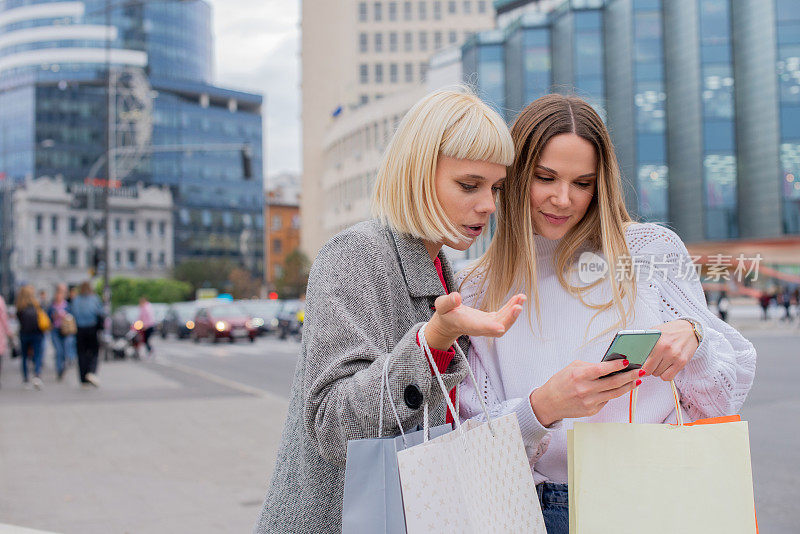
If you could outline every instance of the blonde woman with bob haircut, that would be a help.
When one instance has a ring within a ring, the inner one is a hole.
[[[492,309],[510,295],[521,291],[531,297],[522,312],[528,319],[517,321],[500,340],[472,336],[468,359],[482,387],[478,392],[465,381],[460,399],[462,417],[479,414],[479,395],[488,400],[496,413],[516,411],[531,465],[549,534],[568,532],[566,431],[575,421],[626,422],[628,417],[627,393],[638,387],[637,422],[658,423],[675,420],[675,408],[670,381],[675,380],[685,413],[692,419],[734,414],[741,408],[754,377],[756,355],[751,343],[708,310],[699,280],[692,276],[691,261],[679,236],[661,225],[633,223],[624,205],[620,173],[608,131],[597,113],[585,101],[573,96],[547,95],[526,106],[511,128],[517,153],[499,198],[496,233],[488,250],[474,268],[460,276],[463,302],[481,309]],[[617,329],[658,329],[662,335],[642,369],[628,369],[628,359],[600,362]],[[593,271],[584,267],[590,263],[600,268]]]
[[[374,219],[356,225],[334,236],[319,252],[309,275],[302,346],[293,384],[287,418],[271,483],[255,532],[332,533],[341,531],[345,457],[348,440],[400,434],[393,417],[386,417],[379,429],[379,412],[391,413],[389,395],[380,407],[380,383],[385,361],[389,360],[389,385],[400,420],[407,429],[422,422],[425,405],[429,408],[432,425],[451,420],[427,359],[417,342],[417,331],[426,324],[426,337],[448,388],[454,388],[467,374],[466,360],[456,355],[453,345],[461,335],[501,337],[521,312],[524,295],[514,295],[494,313],[463,306],[459,293],[447,293],[455,287],[452,270],[441,249],[444,244],[463,251],[484,231],[514,155],[513,142],[501,117],[468,91],[437,91],[420,100],[404,117],[388,147],[378,171],[374,194]]]

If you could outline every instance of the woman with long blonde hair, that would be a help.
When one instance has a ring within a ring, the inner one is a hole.
[[[516,411],[537,486],[548,533],[568,532],[566,431],[575,420],[627,422],[628,402],[620,397],[638,387],[637,421],[658,424],[676,416],[670,380],[677,384],[683,409],[693,419],[733,414],[741,407],[753,381],[756,357],[752,344],[708,310],[699,280],[692,276],[691,261],[679,236],[661,225],[634,223],[624,205],[620,172],[608,131],[597,113],[585,101],[573,96],[547,95],[526,106],[512,127],[516,155],[499,198],[496,233],[488,251],[473,268],[460,275],[464,303],[489,310],[508,295],[523,291],[529,298],[519,319],[501,339],[472,338],[468,359],[482,386],[479,392],[465,382],[461,399],[462,417],[478,415],[481,395],[499,412]],[[628,359],[600,362],[616,330],[650,328],[661,331],[660,339],[641,369],[628,369]]]
[[[457,355],[453,345],[461,335],[502,336],[521,311],[522,295],[513,296],[496,312],[481,311],[463,305],[455,287],[451,268],[441,249],[444,244],[465,251],[483,231],[495,209],[495,198],[514,156],[513,141],[501,117],[468,91],[442,91],[427,95],[406,114],[390,143],[378,171],[373,200],[374,220],[362,222],[337,234],[320,250],[309,275],[302,343],[286,422],[271,484],[254,532],[341,533],[346,450],[348,440],[398,434],[400,430],[392,417],[381,420],[379,413],[396,413],[405,429],[421,423],[428,405],[432,424],[442,424],[452,415],[446,413],[444,396],[432,376],[433,371],[416,339],[422,326],[447,388],[454,388],[467,374],[466,361]],[[381,375],[386,364],[390,392],[381,405]],[[399,400],[391,407],[390,398]]]
[[[21,366],[23,382],[26,386],[29,382],[29,359],[34,365],[34,376],[30,383],[37,389],[41,389],[43,385],[41,378],[44,350],[44,334],[39,325],[38,316],[41,306],[35,295],[35,288],[30,285],[24,285],[19,290],[15,301],[16,313],[19,323],[19,331],[21,354]]]

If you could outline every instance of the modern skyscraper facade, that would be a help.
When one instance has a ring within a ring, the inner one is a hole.
[[[174,199],[174,251],[176,264],[189,258],[230,257],[257,274],[263,273],[262,96],[213,86],[212,9],[205,0],[145,0],[121,3],[109,0],[62,1],[32,0],[7,0],[0,5],[0,178],[10,185],[41,176],[60,176],[68,183],[83,182],[109,146],[134,146],[139,156],[121,152],[114,161],[123,183],[169,185]],[[244,178],[239,147],[246,144],[252,149],[252,179]],[[92,178],[106,178],[105,166],[99,165]],[[107,101],[107,75],[111,71],[111,105]],[[170,144],[170,150],[150,150]],[[108,130],[115,132],[107,145]],[[192,144],[193,151],[181,149]]]
[[[370,186],[377,163],[372,156],[392,134],[399,120],[408,108],[408,99],[402,93],[416,97],[425,86],[431,55],[450,46],[459,45],[476,32],[494,27],[494,12],[490,0],[417,0],[411,1],[379,0],[369,1],[345,0],[337,2],[310,0],[302,2],[302,104],[303,168],[301,208],[303,219],[301,243],[306,254],[313,259],[320,246],[342,226],[370,216],[367,208]]]
[[[800,4],[786,0],[566,0],[559,2],[498,0],[493,3],[503,28],[475,35],[463,48],[463,78],[477,80],[481,95],[505,111],[510,123],[525,104],[549,91],[573,93],[590,100],[609,125],[626,182],[628,208],[641,219],[670,224],[688,243],[789,239],[794,243],[800,233]],[[498,77],[493,60],[471,60],[491,43],[493,55],[502,57],[505,73]],[[499,95],[497,79],[506,85]],[[488,71],[494,73],[490,82],[484,82]]]

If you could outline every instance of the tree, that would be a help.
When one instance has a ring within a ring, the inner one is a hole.
[[[114,308],[119,306],[137,304],[141,296],[145,296],[152,302],[158,302],[169,303],[187,300],[192,294],[191,286],[185,282],[169,279],[153,279],[116,277],[111,280],[112,304]],[[98,292],[102,291],[102,282],[98,282]]]
[[[228,279],[231,285],[230,291],[234,299],[250,298],[259,297],[261,290],[261,284],[259,280],[252,276],[250,272],[240,267],[236,267],[229,274]]]
[[[227,288],[231,272],[236,268],[236,264],[232,260],[224,258],[211,258],[200,260],[185,260],[175,267],[174,272],[175,278],[190,283],[193,292],[200,288],[207,287],[212,287],[222,290]]]
[[[303,252],[299,248],[292,251],[285,259],[282,268],[282,273],[276,282],[276,289],[281,298],[296,298],[305,293],[307,284],[310,267],[310,262]]]

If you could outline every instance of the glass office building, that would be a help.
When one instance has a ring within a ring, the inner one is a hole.
[[[573,93],[588,100],[608,123],[623,173],[628,210],[641,220],[665,223],[676,229],[687,242],[714,242],[738,239],[761,239],[800,235],[800,3],[790,0],[570,0],[557,2],[496,0],[494,4],[504,36],[505,60],[505,94],[492,102],[504,108],[510,121],[527,103],[547,92]],[[463,46],[463,76],[482,90],[481,77],[471,78],[481,67],[467,61],[480,41],[481,35]]]
[[[68,183],[83,182],[93,164],[107,152],[107,72],[138,71],[146,82],[146,98],[152,99],[144,123],[153,146],[173,145],[175,151],[147,153],[123,180],[168,186],[173,193],[175,263],[191,258],[229,257],[260,276],[263,269],[262,96],[218,87],[213,84],[213,43],[211,9],[205,0],[147,0],[121,3],[108,0],[73,2],[38,0],[7,0],[0,5],[0,179],[10,184],[42,176],[63,176]],[[252,151],[252,178],[244,178],[240,148],[248,144]],[[125,132],[117,132],[115,144],[125,144]],[[105,178],[105,168],[100,166],[99,178]],[[179,148],[191,145],[192,151]]]

